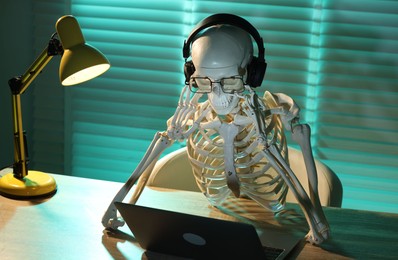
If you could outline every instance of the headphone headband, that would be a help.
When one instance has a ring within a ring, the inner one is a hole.
[[[218,13],[220,14],[215,14],[208,17],[203,20],[193,29],[188,38],[184,41],[183,52],[183,56],[186,60],[190,55],[190,46],[194,39],[197,34],[204,29],[214,25],[221,24],[226,24],[238,27],[243,29],[249,33],[253,37],[257,44],[258,48],[258,58],[260,61],[264,61],[264,52],[265,54],[263,40],[257,30],[246,20],[236,15],[224,13]]]

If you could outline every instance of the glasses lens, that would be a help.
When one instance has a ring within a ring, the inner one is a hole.
[[[224,92],[229,93],[235,92],[239,92],[243,91],[243,82],[242,78],[238,77],[232,77],[230,78],[225,78],[221,80],[221,84],[223,88]]]
[[[212,84],[209,78],[199,77],[192,77],[190,81],[190,85],[191,91],[201,93],[207,93],[211,92],[211,84]]]

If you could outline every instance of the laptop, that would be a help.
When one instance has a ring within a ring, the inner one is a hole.
[[[151,252],[158,253],[170,256],[176,256],[183,259],[275,259],[283,259],[301,239],[290,236],[286,234],[286,238],[282,238],[278,237],[275,241],[282,241],[282,245],[275,247],[275,245],[262,245],[258,235],[254,226],[246,223],[223,220],[187,214],[153,208],[120,202],[115,202],[116,207],[141,247],[147,251],[147,257]],[[275,240],[271,236],[270,241]],[[281,236],[281,232],[276,235]]]

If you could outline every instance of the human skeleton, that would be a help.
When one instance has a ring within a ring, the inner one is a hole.
[[[310,243],[319,244],[329,237],[329,227],[319,200],[317,185],[317,174],[310,144],[310,129],[308,125],[299,123],[299,108],[291,98],[281,93],[273,94],[266,91],[263,98],[258,97],[252,87],[244,83],[246,75],[246,67],[252,57],[253,47],[249,33],[237,27],[226,25],[211,26],[192,42],[192,61],[195,67],[194,73],[190,75],[181,93],[178,105],[174,115],[167,121],[167,131],[157,133],[140,163],[125,184],[114,198],[102,220],[104,227],[114,229],[125,224],[119,216],[113,202],[123,200],[138,179],[131,202],[135,203],[139,197],[154,166],[162,152],[176,141],[187,141],[187,152],[198,186],[212,205],[220,205],[229,197],[247,197],[273,212],[280,212],[283,208],[289,187],[297,199],[304,213],[310,228],[307,239]],[[283,127],[292,132],[292,137],[300,146],[304,156],[309,184],[309,196],[305,191],[288,164],[288,150]],[[206,93],[208,99],[200,103]]]

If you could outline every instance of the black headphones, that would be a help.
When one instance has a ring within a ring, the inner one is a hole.
[[[183,56],[185,60],[184,69],[185,79],[185,83],[188,84],[190,78],[195,71],[194,65],[192,61],[187,61],[191,51],[191,45],[196,35],[201,31],[211,26],[219,24],[226,24],[238,27],[244,30],[250,34],[256,42],[258,47],[258,57],[253,56],[252,60],[247,66],[247,78],[246,83],[252,87],[256,87],[260,86],[263,80],[265,73],[267,64],[266,64],[264,56],[265,52],[264,47],[263,40],[256,29],[246,20],[236,15],[223,13],[219,13],[210,16],[201,21],[192,31],[189,36],[184,42],[183,51]]]

